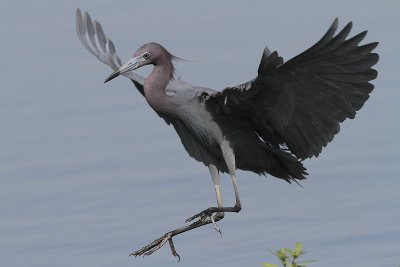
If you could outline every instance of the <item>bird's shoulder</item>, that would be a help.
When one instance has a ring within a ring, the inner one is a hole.
[[[174,98],[179,99],[185,99],[189,100],[193,99],[204,100],[208,99],[209,96],[214,95],[219,92],[212,89],[206,87],[198,86],[176,80],[177,81],[171,81],[166,89],[166,93],[170,96],[174,96]]]

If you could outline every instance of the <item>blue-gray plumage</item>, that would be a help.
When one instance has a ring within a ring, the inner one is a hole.
[[[206,88],[192,85],[173,78],[174,70],[173,61],[177,58],[169,53],[164,47],[156,43],[148,43],[139,48],[130,60],[123,64],[115,52],[114,45],[105,35],[99,23],[92,21],[88,13],[83,16],[78,8],[76,15],[77,34],[83,45],[100,60],[111,67],[114,71],[105,82],[122,75],[131,79],[136,87],[156,113],[175,129],[190,156],[208,166],[214,184],[218,207],[211,207],[188,219],[191,224],[167,233],[131,255],[151,255],[168,241],[173,255],[179,257],[174,248],[172,237],[203,225],[212,223],[215,229],[220,232],[216,222],[224,217],[224,212],[239,212],[241,208],[236,179],[236,169],[248,170],[259,174],[269,174],[289,182],[304,179],[307,174],[302,162],[305,158],[318,157],[323,147],[327,145],[340,130],[339,124],[348,118],[354,118],[356,113],[364,104],[374,86],[368,82],[376,78],[377,72],[371,67],[378,62],[378,55],[371,52],[379,43],[372,43],[359,46],[360,41],[365,37],[366,31],[346,40],[351,28],[351,21],[335,36],[338,23],[337,18],[325,35],[314,46],[285,63],[276,51],[271,53],[266,47],[263,52],[257,76],[248,82],[237,86],[226,88],[221,92]],[[218,172],[228,172],[232,178],[236,201],[234,207],[223,207]],[[132,71],[150,63],[155,67],[146,79],[138,75]]]

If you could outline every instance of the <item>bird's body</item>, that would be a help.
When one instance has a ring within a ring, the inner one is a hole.
[[[157,57],[154,68],[143,84],[144,97],[157,114],[174,127],[189,155],[208,166],[212,164],[217,167],[219,171],[225,172],[229,171],[223,156],[224,149],[229,148],[234,151],[236,167],[243,170],[252,171],[259,174],[271,174],[278,178],[282,178],[287,180],[294,179],[304,179],[305,171],[300,162],[288,152],[284,152],[278,147],[274,147],[262,140],[258,135],[250,121],[245,116],[241,118],[236,114],[231,114],[217,107],[218,103],[212,101],[212,98],[218,97],[219,92],[208,88],[195,86],[182,82],[180,90],[165,90],[173,77],[173,69],[172,61],[174,57],[163,47],[156,43],[148,43],[138,49],[134,56],[135,57],[147,52],[153,57]],[[222,105],[227,106],[227,102]]]
[[[224,160],[222,150],[229,146],[234,151],[236,166],[239,169],[251,171],[260,174],[265,174],[269,173],[279,178],[289,179],[289,170],[284,171],[285,167],[282,163],[299,165],[299,168],[302,164],[288,153],[272,147],[261,140],[257,134],[252,128],[250,123],[245,120],[235,120],[235,118],[223,113],[207,108],[206,98],[218,93],[210,89],[195,87],[192,88],[178,92],[169,98],[172,103],[185,103],[185,105],[177,105],[176,112],[169,115],[163,114],[157,111],[165,120],[173,125],[189,155],[206,165],[213,164],[222,172],[229,172]],[[302,173],[293,174],[293,178],[303,179]]]
[[[107,78],[106,82],[120,75],[129,77],[154,111],[176,130],[184,147],[190,156],[208,166],[215,188],[218,207],[211,207],[188,219],[188,221],[199,219],[189,225],[172,231],[136,252],[132,255],[149,255],[169,241],[173,255],[177,255],[172,242],[172,237],[203,225],[211,223],[219,231],[216,221],[222,219],[225,212],[239,212],[241,208],[236,179],[236,168],[283,179],[289,182],[304,179],[307,174],[302,162],[304,159],[319,155],[323,147],[327,145],[340,130],[339,124],[348,118],[352,119],[368,98],[374,86],[368,82],[376,78],[377,73],[372,67],[378,60],[378,55],[370,52],[378,45],[374,43],[359,46],[359,42],[365,37],[366,31],[346,40],[351,28],[350,22],[335,36],[338,21],[336,19],[325,35],[314,46],[285,63],[276,51],[272,53],[265,47],[256,77],[248,82],[219,91],[193,85],[173,78],[174,71],[173,56],[162,46],[156,43],[148,43],[139,48],[130,60],[123,64],[116,54],[114,46],[110,40],[106,38],[100,24],[92,21],[87,12],[84,16],[77,10],[77,32],[82,44],[100,60],[113,68],[114,72]],[[233,207],[223,207],[220,189],[219,172],[228,172],[232,178],[236,201]],[[149,64],[154,65],[154,69],[146,79],[131,71]]]

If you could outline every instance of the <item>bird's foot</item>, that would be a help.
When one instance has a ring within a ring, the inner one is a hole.
[[[220,220],[224,217],[224,213],[222,212],[215,211],[215,208],[210,208],[205,210],[191,217],[186,220],[186,223],[190,222],[198,218],[199,219],[195,222],[193,223],[203,222],[207,222],[207,221],[211,222],[215,230],[220,233],[221,237],[222,236],[222,232],[216,222]]]
[[[178,253],[176,252],[172,238],[172,233],[168,232],[161,237],[155,240],[141,249],[134,252],[129,255],[130,256],[136,256],[134,257],[141,256],[147,256],[152,254],[156,251],[158,250],[168,241],[170,246],[171,252],[173,256],[178,257],[178,261],[180,261],[180,257]]]

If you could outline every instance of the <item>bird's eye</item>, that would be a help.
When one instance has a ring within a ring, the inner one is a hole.
[[[143,58],[146,59],[148,59],[150,57],[150,53],[146,52],[143,54]]]

